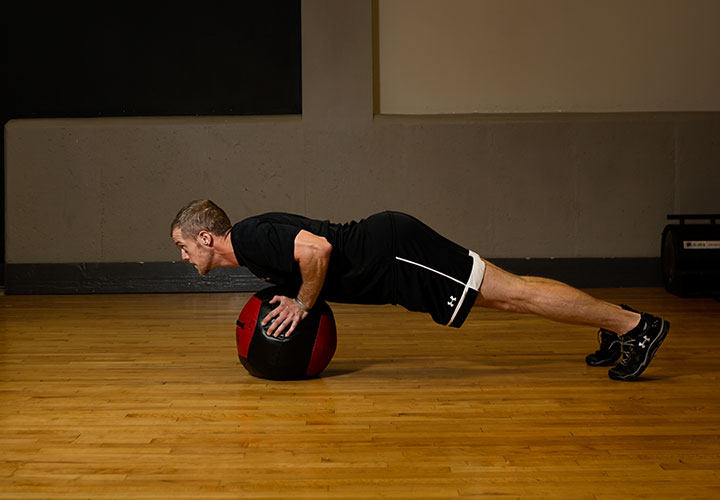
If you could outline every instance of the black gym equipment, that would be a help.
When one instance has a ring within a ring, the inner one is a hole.
[[[665,288],[672,293],[684,297],[714,296],[720,298],[720,225],[716,224],[720,214],[671,214],[666,217],[671,221],[679,221],[679,224],[667,224],[662,235],[662,264]],[[696,221],[704,220],[710,223],[685,223],[689,220]]]

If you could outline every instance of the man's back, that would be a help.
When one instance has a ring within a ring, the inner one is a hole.
[[[390,212],[383,212],[358,221],[340,224],[316,220],[293,214],[275,212],[250,217],[234,225],[231,234],[233,248],[239,264],[246,267],[254,274],[271,282],[296,291],[302,282],[300,270],[293,256],[294,240],[302,229],[324,238],[334,247],[321,296],[326,300],[337,302],[380,304],[394,302],[393,249],[393,233],[392,216]]]

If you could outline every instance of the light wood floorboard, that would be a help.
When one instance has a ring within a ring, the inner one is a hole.
[[[673,324],[668,338],[641,382],[625,383],[609,380],[605,368],[587,368],[583,357],[597,347],[595,330],[563,325],[532,317],[475,308],[462,330],[436,327],[427,316],[392,307],[333,305],[339,330],[339,345],[334,360],[320,379],[295,382],[270,382],[247,376],[237,359],[233,324],[249,294],[103,295],[86,296],[0,296],[0,499],[70,499],[391,498],[594,499],[720,499],[720,302],[712,299],[681,299],[655,288],[589,290],[598,297],[661,314]]]

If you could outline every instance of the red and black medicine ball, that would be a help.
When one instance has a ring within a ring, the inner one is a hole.
[[[246,304],[237,320],[236,337],[239,359],[248,372],[256,377],[279,380],[290,380],[314,377],[324,370],[334,355],[337,343],[335,320],[330,307],[323,300],[318,300],[307,316],[287,338],[283,335],[276,338],[266,334],[270,323],[263,328],[261,320],[279,304],[268,304],[275,295],[287,295],[275,286],[256,293]]]

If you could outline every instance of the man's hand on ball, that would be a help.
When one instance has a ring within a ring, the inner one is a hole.
[[[271,304],[279,303],[279,305],[270,312],[262,321],[262,326],[266,325],[275,317],[274,321],[267,330],[268,335],[277,337],[284,332],[286,337],[292,333],[300,322],[307,317],[308,313],[301,308],[294,299],[283,296],[276,296],[268,303]]]

